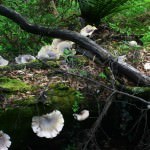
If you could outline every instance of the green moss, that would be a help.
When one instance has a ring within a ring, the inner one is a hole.
[[[55,60],[48,61],[45,63],[42,62],[38,60],[34,60],[29,63],[21,64],[10,65],[1,67],[0,66],[0,71],[6,71],[4,70],[8,71],[15,70],[19,70],[25,68],[29,68],[40,69],[44,69],[52,67],[55,68],[59,67],[59,65],[60,61],[53,61]]]
[[[37,102],[35,98],[36,97],[30,97],[32,96],[28,97],[27,99],[19,100],[14,100],[13,103],[17,106],[29,106],[35,104]]]
[[[51,67],[57,68],[58,66],[59,68],[59,63],[61,62],[52,60],[51,61],[47,61],[46,64],[47,64]]]
[[[13,92],[16,91],[24,91],[31,90],[31,86],[26,84],[27,83],[25,83],[18,79],[13,79],[5,77],[1,77],[0,80],[0,87],[3,88],[7,89]]]
[[[47,98],[48,96],[46,103],[47,105],[51,105],[52,107],[60,110],[64,112],[65,113],[72,112],[72,108],[75,101],[77,99],[76,94],[77,91],[76,90],[69,87],[67,85],[63,83],[59,83],[55,84],[52,84],[47,92]]]
[[[77,60],[77,64],[81,66],[86,65],[90,62],[89,61],[88,58],[82,55],[77,55],[76,60]]]

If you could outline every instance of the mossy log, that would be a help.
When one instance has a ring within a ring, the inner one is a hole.
[[[37,141],[41,143],[47,142],[47,139],[43,138],[38,138],[33,132],[31,126],[32,117],[35,116],[39,116],[44,114],[49,113],[56,109],[61,111],[64,117],[65,123],[65,129],[69,125],[70,127],[70,122],[73,122],[73,118],[72,114],[73,114],[72,108],[74,104],[74,103],[77,99],[76,94],[76,90],[69,87],[65,84],[59,83],[55,84],[51,84],[44,93],[45,99],[40,98],[35,96],[36,97],[31,97],[27,99],[9,101],[7,101],[7,99],[0,101],[0,130],[2,130],[9,135],[10,135],[12,143],[11,148],[12,149],[17,150],[26,150],[29,145],[38,145]],[[4,87],[8,89],[11,88],[11,90],[16,83],[19,83],[23,86],[21,86],[16,89],[10,91],[13,91],[8,94],[12,95],[10,94],[15,94],[15,92],[19,91],[32,89],[32,87],[24,84],[26,83],[21,83],[21,81],[16,79],[10,79],[4,78],[0,80],[2,82],[3,82]],[[6,82],[4,85],[4,81],[9,82],[11,82],[7,84],[12,86],[6,86]],[[61,134],[58,137],[58,138],[62,136],[64,132],[64,128]],[[78,99],[78,105],[80,102],[79,97]],[[31,139],[35,139],[32,142]]]
[[[137,87],[127,86],[124,88],[124,92],[125,92],[136,95],[137,96],[141,97],[148,100],[149,102],[150,100],[150,87]]]
[[[46,69],[51,67],[54,68],[58,68],[59,66],[60,61],[52,60],[50,60],[45,63],[44,63],[41,61],[35,60],[37,61],[33,61],[29,63],[19,64],[11,64],[7,66],[0,67],[0,71],[5,71],[20,70],[26,68],[41,69]]]
[[[51,60],[45,61],[35,60],[31,62],[22,64],[11,64],[6,66],[2,66],[0,67],[0,71],[5,71],[20,70],[26,68],[26,69],[30,68],[35,69],[48,69],[48,68],[52,69],[59,68],[59,67],[63,62],[64,61],[65,61],[63,57],[60,58],[62,59],[56,60]],[[75,55],[74,58],[74,63],[76,63],[78,65],[83,65],[88,64],[89,60],[86,57],[82,55]]]

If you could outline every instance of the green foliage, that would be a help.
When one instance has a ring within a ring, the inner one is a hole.
[[[129,47],[128,42],[124,41],[122,42],[117,42],[113,43],[113,50],[116,50],[117,49],[117,55],[122,55],[126,54],[130,51],[136,51],[141,50],[142,47],[137,45],[138,46],[130,46]],[[116,54],[114,55],[115,57],[116,55]]]
[[[128,1],[129,0],[79,0],[79,4],[82,16],[86,19],[86,21],[93,24],[93,23],[98,25],[100,23],[101,19],[105,17],[110,14],[114,13],[119,10],[117,9],[124,4],[124,3]]]
[[[75,13],[77,16],[77,6],[73,5],[72,7],[68,6],[69,5],[62,6],[58,4],[57,9],[60,15],[57,16],[53,14],[49,6],[50,5],[43,4],[44,2],[40,0],[35,0],[24,2],[26,1],[16,0],[11,1],[9,0],[5,0],[2,4],[20,13],[30,22],[34,24],[38,24],[49,27],[56,28],[58,27],[63,28],[67,28],[70,26],[74,26],[75,22],[77,22],[75,18]],[[35,56],[43,44],[44,43],[51,43],[51,38],[44,37],[31,34],[25,32],[21,29],[14,23],[8,19],[4,17],[0,16],[0,55],[2,55],[8,58],[13,56],[19,54],[29,53]]]
[[[107,75],[106,77],[105,73],[101,72],[99,75],[99,77],[103,79],[107,79]]]
[[[135,0],[137,1],[131,0],[124,4],[119,10],[121,12],[111,15],[109,15],[102,20],[109,24],[110,27],[115,30],[119,32],[124,33],[129,35],[133,34],[138,35],[143,35],[142,40],[146,46],[150,44],[150,18],[150,14],[149,9],[150,11],[150,5],[149,1],[145,0]]]
[[[72,106],[72,109],[74,113],[78,111],[80,107],[79,108],[79,104],[83,101],[84,97],[82,93],[80,91],[76,91],[75,94],[75,100]]]
[[[79,103],[75,100],[73,105],[72,108],[72,109],[74,113],[78,111],[79,109]]]
[[[145,45],[150,45],[150,25],[149,27],[149,32],[146,32],[142,38],[141,39]]]
[[[70,61],[69,58],[74,56],[76,52],[77,51],[73,50],[65,49],[63,53],[63,57],[64,57],[66,61]]]

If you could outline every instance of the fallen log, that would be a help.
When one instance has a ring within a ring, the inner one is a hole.
[[[76,32],[67,30],[57,29],[50,27],[47,28],[45,27],[33,24],[30,24],[26,19],[22,17],[22,15],[13,10],[6,7],[2,5],[0,5],[0,15],[4,16],[10,19],[19,25],[21,29],[25,30],[27,32],[39,35],[56,38],[60,38],[64,40],[69,40],[74,42],[84,48],[91,53],[93,53],[94,56],[106,65],[111,67],[112,70],[115,74],[118,73],[125,76],[126,77],[138,85],[145,86],[149,86],[150,84],[150,77],[146,76],[140,72],[136,71],[136,69],[130,69],[132,68],[127,65],[129,64],[124,65],[117,62],[117,61],[109,52],[93,41],[88,38],[83,36]]]

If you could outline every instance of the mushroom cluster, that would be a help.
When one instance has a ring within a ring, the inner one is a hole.
[[[46,60],[55,59],[59,59],[61,55],[62,56],[63,54],[65,49],[72,49],[72,47],[74,43],[70,41],[64,41],[60,39],[54,39],[51,45],[47,45],[42,47],[38,53],[37,58],[41,60]]]
[[[17,64],[21,64],[28,63],[36,59],[37,58],[41,60],[45,60],[58,59],[64,54],[64,50],[67,49],[72,49],[74,42],[69,41],[65,40],[57,39],[53,39],[52,43],[51,45],[47,45],[42,47],[41,48],[36,57],[33,56],[28,54],[20,55],[14,59]],[[9,61],[8,61],[1,56],[0,57],[0,66],[4,66],[8,65]]]

